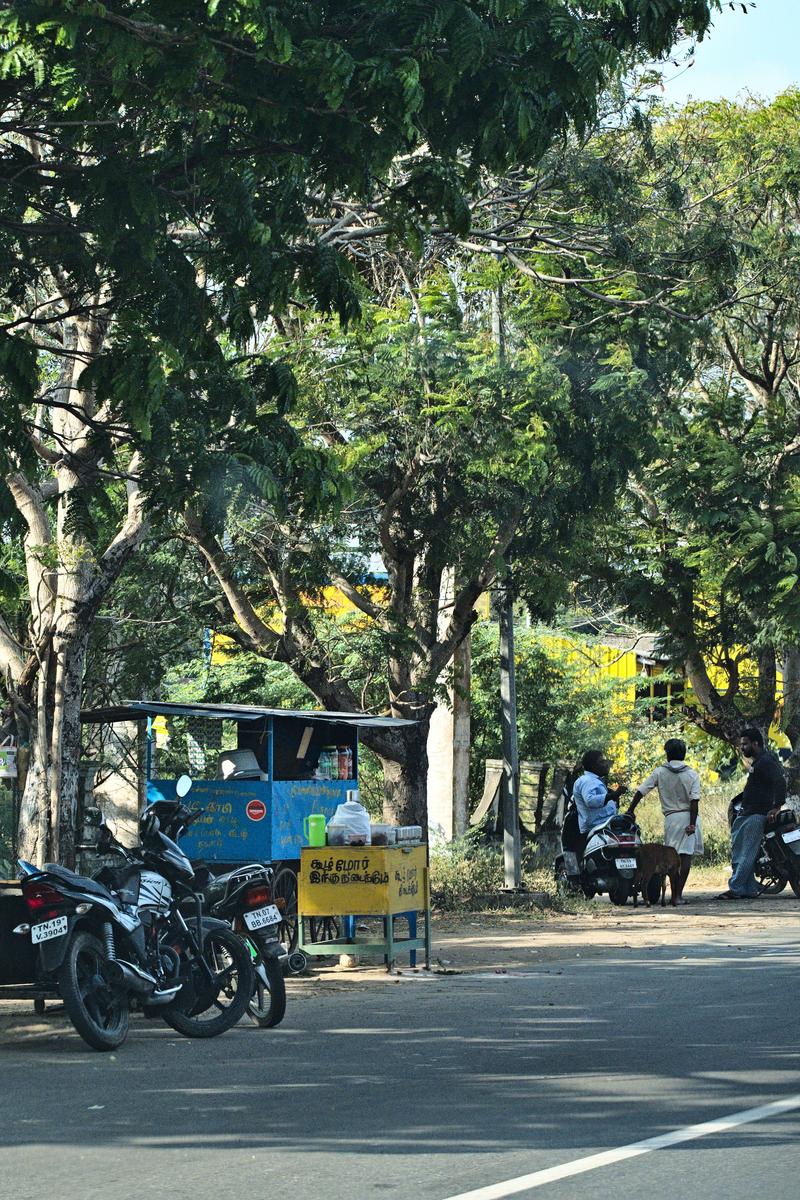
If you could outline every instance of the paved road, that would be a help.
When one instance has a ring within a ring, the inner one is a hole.
[[[144,1200],[152,1195],[191,1200],[284,1196],[346,1200],[390,1196],[443,1200],[654,1136],[800,1094],[800,1043],[797,1011],[798,945],[748,938],[728,947],[695,945],[614,952],[600,959],[571,956],[535,971],[408,980],[293,997],[285,1024],[274,1032],[242,1027],[210,1043],[190,1042],[138,1019],[127,1043],[114,1057],[93,1054],[60,1023],[49,1033],[0,1035],[3,1090],[0,1126],[0,1198],[40,1200],[43,1193],[69,1200]],[[696,1197],[706,1200],[788,1199],[797,1195],[795,1147],[800,1133],[800,1109],[523,1191],[496,1191],[551,1200],[631,1200]]]

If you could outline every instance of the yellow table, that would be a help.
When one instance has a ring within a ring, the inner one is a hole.
[[[357,951],[363,953],[381,953],[391,968],[397,952],[424,950],[428,969],[431,954],[429,876],[426,846],[398,847],[347,847],[327,846],[302,848],[298,884],[298,913],[300,921],[300,949],[308,955],[329,955]],[[339,918],[350,927],[349,935],[341,939],[321,941],[306,938],[304,918]],[[374,916],[383,918],[384,938],[380,941],[358,941],[355,936],[355,917]],[[409,937],[399,938],[394,937],[394,919],[402,915],[409,920]],[[416,938],[416,919],[419,912],[424,914],[424,938]]]

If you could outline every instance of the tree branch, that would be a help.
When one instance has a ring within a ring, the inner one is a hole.
[[[184,511],[184,521],[191,538],[203,555],[218,581],[236,622],[248,638],[251,650],[274,651],[280,641],[279,635],[265,624],[258,615],[234,575],[225,552],[219,542],[204,526],[198,511],[189,504]]]

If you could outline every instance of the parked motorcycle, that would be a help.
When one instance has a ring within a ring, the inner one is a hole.
[[[241,1018],[253,993],[253,970],[248,948],[226,923],[204,914],[200,889],[209,879],[198,877],[175,840],[201,814],[181,804],[192,783],[185,775],[178,783],[178,800],[150,806],[140,820],[141,845],[132,851],[120,846],[107,826],[101,826],[98,850],[124,860],[120,867],[104,867],[94,880],[52,863],[40,870],[20,860],[22,893],[32,920],[15,928],[39,947],[41,979],[54,982],[75,1028],[89,1045],[98,1050],[113,1050],[126,1039],[131,1007],[138,1007],[148,1016],[159,1017],[186,1037],[213,1037],[234,1026]],[[188,919],[182,914],[181,903],[189,901],[192,909]],[[171,837],[160,828],[162,818],[176,837]]]
[[[782,893],[788,883],[796,897],[800,898],[800,832],[796,813],[783,808],[778,814],[774,823],[767,824],[754,871],[761,893],[771,895]]]
[[[574,802],[570,797],[565,812],[561,835],[561,853],[556,859],[554,869],[557,884],[567,890],[583,894],[588,898],[607,892],[613,904],[624,905],[632,894],[637,866],[635,850],[641,844],[640,831],[634,819],[626,814],[616,814],[584,835],[579,830],[578,813]],[[656,880],[659,885],[656,900],[660,894],[660,880]]]
[[[262,1029],[277,1026],[286,1014],[286,992],[283,969],[289,957],[280,940],[282,912],[273,901],[273,873],[272,868],[256,863],[239,867],[212,879],[205,890],[205,900],[212,915],[228,921],[249,948],[254,970],[254,990],[247,1007],[250,1016]]]

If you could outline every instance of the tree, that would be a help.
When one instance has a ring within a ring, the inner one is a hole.
[[[580,639],[572,635],[569,641],[579,649],[566,649],[556,636],[543,637],[541,629],[519,630],[515,637],[518,702],[519,757],[524,760],[575,765],[583,752],[593,746],[608,747],[631,720],[630,704],[621,704],[620,683],[592,669],[592,646],[587,642],[584,657]],[[470,789],[474,799],[481,797],[485,758],[501,758],[498,639],[496,625],[481,621],[473,630],[472,653],[471,723],[473,752],[470,769]]]
[[[800,608],[797,565],[800,558],[800,379],[800,275],[796,233],[800,95],[795,89],[769,103],[697,105],[666,119],[656,135],[657,152],[675,162],[682,175],[687,221],[704,208],[716,224],[715,243],[732,268],[723,299],[695,329],[686,355],[686,369],[666,394],[657,429],[658,450],[646,473],[634,475],[621,514],[622,523],[603,548],[618,593],[650,627],[665,630],[665,643],[691,684],[697,722],[717,736],[734,743],[747,720],[769,729],[779,712],[796,751],[800,747],[799,680]],[[777,704],[777,666],[783,666],[784,698]]]
[[[330,506],[309,512],[302,479],[281,506],[260,501],[243,486],[229,490],[226,511],[200,497],[186,509],[187,527],[215,575],[229,619],[224,629],[246,649],[288,663],[326,708],[361,708],[366,702],[417,724],[364,737],[383,760],[387,817],[417,823],[425,819],[428,726],[437,699],[437,682],[475,619],[475,603],[494,581],[509,548],[546,568],[581,528],[581,520],[611,501],[636,452],[637,407],[645,394],[629,361],[615,361],[599,408],[591,365],[582,370],[565,349],[557,365],[509,314],[508,353],[502,362],[491,337],[485,273],[463,271],[458,288],[442,265],[406,281],[406,295],[390,306],[372,307],[353,331],[311,321],[293,344],[293,365],[300,389],[292,418],[308,443],[326,454],[334,493]],[[348,632],[323,614],[326,587],[336,587],[354,606]],[[546,578],[537,588],[530,570],[530,588],[545,609],[563,589],[563,580]],[[614,428],[626,434],[612,454],[601,449]],[[376,561],[386,573],[385,581],[372,574]]]
[[[163,507],[183,491],[190,469],[196,485],[215,450],[253,463],[270,489],[269,467],[292,383],[277,365],[246,353],[255,325],[300,296],[349,320],[358,311],[351,271],[336,250],[338,196],[358,198],[382,189],[385,227],[402,233],[431,215],[463,231],[469,214],[463,192],[479,171],[533,158],[571,121],[587,124],[603,84],[639,50],[657,54],[673,43],[681,19],[702,35],[711,5],[693,0],[582,6],[515,0],[498,4],[444,0],[424,9],[400,3],[270,4],[99,4],[32,1],[0,10],[0,276],[4,281],[0,335],[0,424],[7,530],[25,544],[29,612],[26,630],[0,625],[0,664],[21,734],[31,740],[31,765],[22,805],[21,849],[29,858],[71,857],[77,787],[80,695],[90,626],[144,535],[146,494]],[[237,422],[252,419],[263,409],[259,442],[237,443]]]

